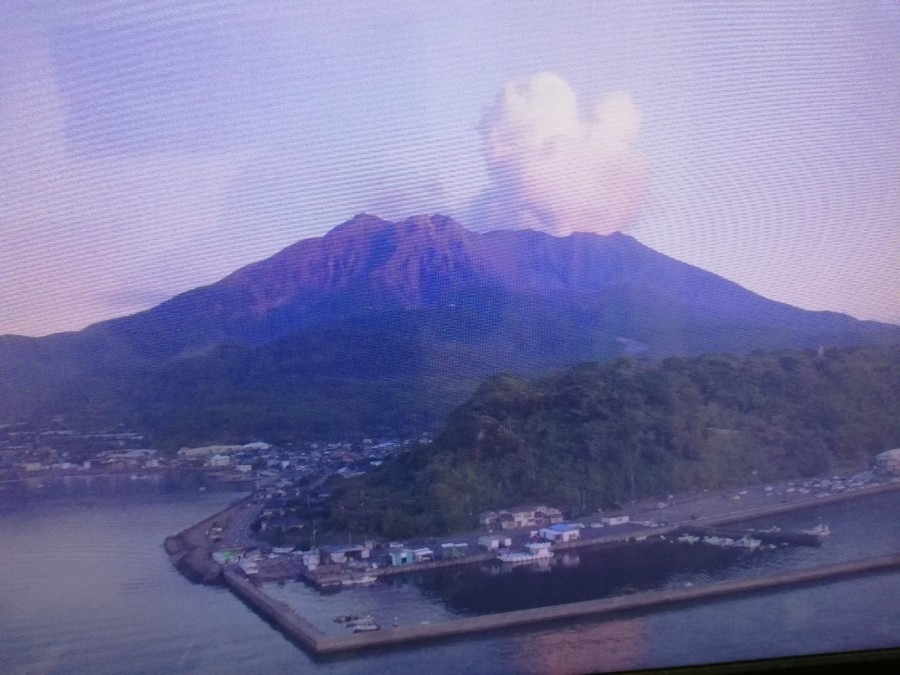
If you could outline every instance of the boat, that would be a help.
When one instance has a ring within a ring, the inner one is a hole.
[[[351,629],[354,633],[359,632],[366,632],[379,630],[380,626],[376,624],[373,617],[369,614],[357,616],[347,622],[347,627]]]
[[[550,550],[550,544],[546,542],[527,543],[525,551],[514,551],[501,553],[497,556],[500,561],[506,563],[521,563],[550,559],[554,555]]]
[[[828,526],[824,524],[820,524],[814,527],[803,531],[804,533],[809,534],[821,535],[826,536],[830,534],[830,530]]]
[[[341,584],[346,586],[353,585],[365,584],[369,584],[373,583],[377,581],[377,577],[370,575],[365,575],[361,577],[353,577],[342,579]]]
[[[726,547],[734,545],[734,539],[727,537],[723,537],[715,535],[708,535],[703,538],[703,542],[709,544],[713,545]]]
[[[737,547],[748,548],[746,549],[754,550],[758,548],[763,544],[761,540],[752,538],[746,535],[739,539],[734,541],[733,545]]]
[[[678,542],[685,543],[694,544],[702,539],[698,536],[692,535],[687,533],[680,535],[677,539]]]
[[[245,558],[241,558],[238,563],[245,575],[250,576],[256,575],[260,572],[255,562]]]
[[[820,524],[812,528],[802,531],[803,534],[810,535],[814,537],[819,542],[821,542],[830,535],[830,530],[828,526],[820,523]]]

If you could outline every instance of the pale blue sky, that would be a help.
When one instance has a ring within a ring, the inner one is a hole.
[[[392,218],[426,212],[445,212],[477,230],[495,226],[538,226],[560,234],[576,229],[625,230],[655,249],[718,273],[768,297],[805,307],[900,323],[900,7],[894,3],[671,3],[538,2],[528,3],[34,3],[5,1],[0,30],[0,333],[44,334],[143,309],[186,289],[212,282],[303,237],[320,235],[361,210]],[[624,101],[605,122],[592,119],[599,102]]]

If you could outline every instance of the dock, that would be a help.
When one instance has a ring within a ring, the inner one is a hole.
[[[263,590],[232,570],[224,570],[223,577],[226,586],[253,610],[280,630],[291,640],[316,656],[430,640],[446,639],[484,632],[587,617],[600,618],[628,612],[657,610],[680,604],[832,581],[858,575],[886,572],[900,569],[900,553],[792,571],[778,575],[711,583],[703,586],[650,592],[473,617],[466,617],[432,624],[394,627],[372,632],[343,636],[326,635],[286,604],[270,597]]]

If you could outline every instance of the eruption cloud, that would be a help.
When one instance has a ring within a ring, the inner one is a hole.
[[[627,92],[615,91],[604,95],[586,120],[579,114],[577,96],[567,82],[554,73],[543,73],[508,84],[485,121],[483,150],[493,185],[484,202],[483,217],[489,227],[532,228],[561,236],[578,230],[606,234],[625,227],[633,218],[646,188],[649,170],[647,159],[633,147],[640,128],[641,114]]]

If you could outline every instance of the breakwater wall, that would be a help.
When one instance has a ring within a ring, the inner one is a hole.
[[[239,500],[201,521],[164,540],[164,548],[174,566],[189,579],[198,583],[216,584],[220,582],[221,567],[211,559],[213,549],[206,533],[216,522],[225,521],[249,502],[250,496]]]
[[[226,586],[240,599],[259,615],[271,623],[290,639],[314,654],[336,651],[334,641],[341,638],[328,636],[298,614],[286,604],[273,598],[234,570],[227,569],[222,572],[222,578]]]
[[[327,636],[284,603],[277,601],[233,571],[228,570],[223,574],[226,585],[253,610],[277,627],[289,638],[316,656],[422,641],[449,638],[490,631],[578,618],[611,616],[622,612],[649,611],[679,604],[829,581],[852,576],[900,569],[900,553],[792,571],[778,575],[713,583],[697,587],[649,592],[475,617],[468,617],[427,625],[404,626],[347,636]]]

